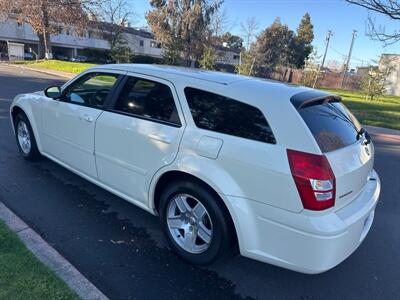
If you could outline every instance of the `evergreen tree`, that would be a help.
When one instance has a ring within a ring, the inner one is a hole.
[[[225,32],[221,37],[221,41],[222,43],[226,43],[229,48],[233,48],[240,49],[243,47],[243,39],[240,37],[236,35],[233,35],[229,32]]]
[[[266,66],[270,68],[273,68],[277,66],[282,66],[289,67],[294,65],[295,61],[295,56],[294,52],[296,48],[295,45],[295,33],[289,29],[287,25],[282,24],[279,18],[276,18],[272,25],[264,30],[258,37],[254,47],[258,63]]]
[[[181,47],[176,44],[172,43],[168,43],[163,45],[163,50],[164,48],[163,55],[163,63],[169,65],[180,65],[181,63]]]
[[[217,54],[215,49],[211,46],[206,48],[199,62],[201,68],[209,70],[215,70],[215,65],[217,57]]]
[[[273,69],[278,66],[297,68],[302,68],[305,62],[313,51],[312,42],[314,38],[313,27],[310,16],[308,13],[304,15],[296,33],[288,28],[287,24],[282,24],[279,18],[276,18],[272,25],[267,28],[258,36],[253,48],[257,58],[257,63]]]
[[[312,41],[313,43],[314,37],[313,24],[312,24],[310,15],[307,12],[303,17],[297,29],[296,43],[295,44],[296,49],[295,66],[299,68],[303,67],[305,62],[309,57],[313,50]]]
[[[241,62],[235,68],[237,73],[241,75],[250,76],[255,76],[257,72],[256,71],[257,68],[256,63],[256,59],[255,54],[250,51],[243,50],[241,53]]]
[[[123,35],[118,35],[115,40],[114,42],[111,46],[111,51],[110,55],[113,60],[117,63],[130,63],[129,59],[131,54],[131,51],[126,40]]]
[[[311,18],[308,12],[303,17],[297,29],[297,35],[298,39],[303,41],[306,45],[310,45],[310,47],[314,39],[314,34],[313,30],[314,26],[311,22]],[[311,49],[310,54],[312,51]]]

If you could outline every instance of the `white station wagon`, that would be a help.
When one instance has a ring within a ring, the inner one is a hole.
[[[49,87],[45,92],[17,95],[11,106],[11,115],[17,142],[21,153],[26,159],[31,160],[43,155],[90,181],[153,214],[160,216],[162,226],[173,249],[184,259],[195,264],[208,264],[237,247],[243,256],[305,273],[320,273],[332,268],[344,260],[363,242],[372,224],[380,190],[380,183],[377,173],[373,170],[374,149],[368,134],[341,102],[339,97],[321,91],[253,78],[200,70],[150,65],[121,64],[96,67],[87,70],[61,87]]]

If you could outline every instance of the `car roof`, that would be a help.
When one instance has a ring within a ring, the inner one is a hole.
[[[101,67],[111,69],[131,72],[142,73],[147,75],[151,75],[155,76],[160,75],[167,76],[165,75],[181,76],[187,78],[189,77],[198,80],[203,80],[225,85],[228,85],[234,82],[245,80],[249,80],[249,77],[242,76],[233,74],[206,70],[201,69],[184,67],[163,65],[149,64],[110,64],[101,66]]]
[[[136,73],[165,79],[175,83],[178,81],[183,82],[188,86],[194,87],[207,86],[208,91],[217,93],[221,92],[228,97],[237,98],[242,94],[242,98],[244,102],[256,104],[259,102],[265,102],[266,97],[273,101],[278,101],[283,99],[288,100],[293,96],[299,93],[310,90],[309,88],[281,82],[277,81],[228,73],[219,72],[193,68],[151,64],[109,64],[90,68],[93,69],[105,69]],[[250,100],[247,94],[250,92],[252,96]]]

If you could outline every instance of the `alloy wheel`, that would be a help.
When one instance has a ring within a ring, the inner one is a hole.
[[[20,147],[24,154],[29,154],[29,153],[31,150],[31,139],[29,131],[26,123],[22,120],[21,119],[18,123],[17,128],[17,134],[18,140]]]
[[[178,194],[171,199],[168,205],[167,212],[167,222],[169,231],[175,241],[181,248],[190,253],[195,254],[199,254],[207,250],[211,243],[213,235],[213,226],[210,215],[204,205],[199,200],[192,196],[187,194]]]

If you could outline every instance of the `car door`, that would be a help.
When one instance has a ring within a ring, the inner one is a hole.
[[[172,84],[165,80],[140,75],[128,74],[118,96],[113,104],[97,119],[95,138],[95,154],[99,180],[108,186],[122,194],[129,200],[136,202],[146,203],[149,184],[154,174],[162,167],[172,163],[177,154],[184,127],[184,120],[176,93]]]
[[[43,132],[43,149],[46,154],[66,164],[76,170],[93,178],[97,178],[97,176],[94,153],[94,133],[96,120],[103,111],[103,106],[111,94],[113,89],[116,85],[120,74],[116,74],[100,72],[90,72],[82,76],[64,88],[60,100],[49,100],[45,102],[42,112]]]

